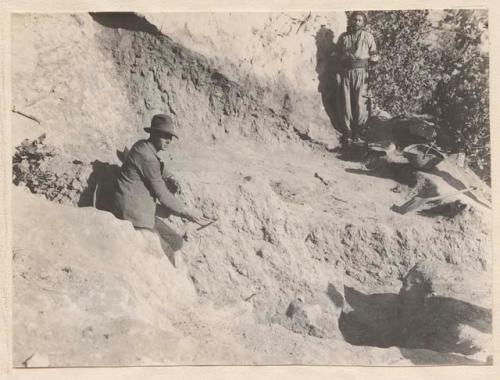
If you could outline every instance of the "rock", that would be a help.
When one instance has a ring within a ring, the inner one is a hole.
[[[413,135],[424,138],[430,141],[436,137],[436,133],[435,126],[433,123],[428,122],[424,120],[417,120],[416,122],[408,125],[408,132]]]
[[[299,298],[291,302],[287,310],[286,315],[292,320],[291,329],[293,331],[305,335],[310,335],[322,338],[324,335],[320,328],[315,324],[316,320],[321,313],[320,305],[304,305],[303,301]]]
[[[82,183],[77,179],[75,177],[71,183],[71,188],[77,190],[82,191],[83,189]]]
[[[490,272],[469,269],[431,260],[417,262],[403,279],[403,283],[399,293],[402,299],[409,300],[416,297],[427,297],[434,296],[455,297],[463,301],[477,304],[482,307],[491,307],[491,297],[490,288],[486,285],[489,280]]]
[[[490,351],[491,347],[490,335],[492,330],[492,321],[490,292],[487,283],[487,272],[482,272],[463,269],[454,265],[431,261],[424,261],[416,264],[403,279],[403,285],[400,291],[400,331],[401,345],[413,348],[426,348],[442,352],[458,353],[469,355]]]
[[[26,368],[43,367],[48,367],[50,366],[50,362],[48,356],[42,354],[36,353],[33,354],[33,355],[29,357],[22,363]]]
[[[382,120],[387,120],[392,118],[391,114],[390,114],[386,111],[377,107],[376,106],[372,112],[372,116],[375,117],[376,117]]]
[[[338,317],[337,313],[332,312],[334,308],[321,301],[308,303],[306,304],[302,299],[298,298],[290,303],[285,314],[291,319],[290,329],[295,332],[304,335],[309,335],[321,338],[331,338],[335,336],[338,329],[338,325],[337,321]]]
[[[303,306],[303,302],[301,298],[297,298],[297,299],[292,301],[289,305],[288,310],[287,308],[286,314],[289,318],[293,318],[297,313],[299,313]]]
[[[29,170],[29,162],[25,159],[24,159],[20,162],[19,166],[19,170],[23,172],[25,172]]]
[[[374,143],[384,141],[392,141],[399,150],[409,145],[414,144],[427,143],[433,140],[436,134],[436,129],[435,125],[423,119],[417,115],[410,117],[398,117],[390,118],[389,115],[378,115],[374,114],[369,120],[365,134],[365,138],[368,143]]]

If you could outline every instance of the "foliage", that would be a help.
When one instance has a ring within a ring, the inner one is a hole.
[[[441,144],[450,149],[465,152],[470,166],[483,178],[488,182],[490,181],[490,144],[489,121],[489,60],[487,52],[482,48],[486,46],[487,32],[487,15],[486,11],[470,10],[450,10],[445,13],[445,17],[441,20],[440,25],[442,32],[439,45],[441,50],[440,63],[442,67],[441,79],[428,108],[431,113],[436,116],[441,127],[441,135],[449,139],[443,138]]]
[[[370,86],[375,102],[383,109],[395,116],[416,113],[428,113],[432,115],[439,126],[438,143],[446,150],[452,152],[465,152],[470,166],[488,183],[490,178],[489,99],[489,78],[487,45],[488,31],[487,12],[479,10],[451,10],[443,11],[441,19],[437,25],[432,23],[427,10],[398,10],[396,11],[372,11],[368,12],[370,30],[374,35],[380,55],[380,62],[370,68]]]
[[[419,112],[424,104],[429,100],[436,85],[434,62],[434,55],[427,38],[431,30],[431,24],[428,18],[428,10],[403,10],[399,11],[375,11],[369,12],[370,28],[375,38],[380,56],[380,61],[371,67],[370,76],[371,80],[370,87],[374,98],[381,108],[394,115],[410,114]]]

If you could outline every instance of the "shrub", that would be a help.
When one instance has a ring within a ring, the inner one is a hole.
[[[437,118],[441,127],[441,136],[449,138],[443,138],[441,144],[451,150],[458,150],[466,153],[470,167],[489,183],[490,179],[490,143],[489,120],[489,60],[488,53],[485,49],[487,36],[487,11],[469,10],[449,10],[439,24],[443,31],[439,42],[440,50],[441,79],[428,106],[428,110]]]
[[[406,115],[414,113],[430,113],[439,127],[438,134],[438,142],[441,147],[450,152],[464,152],[468,158],[469,165],[485,182],[490,182],[489,90],[488,83],[489,76],[487,43],[488,33],[487,12],[482,10],[444,10],[437,27],[431,23],[428,10],[398,10],[396,11],[372,11],[368,12],[370,30],[374,35],[380,54],[380,62],[370,68],[370,89],[376,103],[394,116]]]
[[[428,19],[428,10],[403,10],[399,11],[369,11],[370,28],[375,38],[380,56],[380,61],[370,69],[370,89],[377,104],[391,114],[397,116],[421,112],[423,105],[430,100],[437,83],[435,64],[435,54],[428,39],[431,29],[431,23]]]

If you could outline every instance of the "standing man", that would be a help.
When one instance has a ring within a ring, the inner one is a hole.
[[[360,141],[360,134],[368,118],[368,110],[367,106],[368,98],[368,62],[377,62],[379,58],[376,49],[376,45],[373,35],[365,29],[367,22],[367,17],[364,12],[356,11],[350,15],[348,23],[347,31],[339,36],[337,47],[337,51],[333,53],[337,57],[339,64],[339,70],[337,74],[337,79],[339,86],[337,97],[337,102],[339,109],[340,120],[344,132],[342,138],[342,144],[347,145],[354,141]]]
[[[169,255],[182,247],[182,238],[162,222],[156,220],[155,216],[157,212],[161,214],[170,213],[201,225],[208,221],[196,210],[190,210],[168,190],[164,178],[170,175],[158,153],[168,147],[174,137],[178,138],[175,132],[172,117],[162,114],[157,114],[152,119],[150,128],[143,129],[150,134],[149,139],[136,141],[123,163],[117,182],[113,208],[114,213],[117,218],[130,221],[136,229],[149,236],[153,232],[159,235],[163,247],[166,241],[170,247]]]

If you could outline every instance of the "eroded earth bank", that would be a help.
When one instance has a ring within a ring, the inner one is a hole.
[[[18,15],[13,18],[13,101],[12,126],[13,182],[14,365],[19,366],[58,366],[176,364],[485,364],[491,359],[491,212],[488,208],[489,189],[473,174],[447,159],[432,171],[420,172],[403,163],[355,159],[336,153],[337,133],[332,126],[328,39],[346,29],[344,14],[279,13],[249,16],[217,14],[193,15]],[[146,134],[142,130],[159,111],[176,118],[180,138],[164,156],[178,183],[177,196],[218,222],[202,230],[173,216],[164,221],[185,237],[174,268],[159,246],[148,244],[129,222],[121,221],[106,211],[107,191],[120,164],[118,153]],[[441,207],[403,214],[391,210],[415,195],[435,196],[471,186],[479,188],[474,194],[463,193]],[[397,129],[400,121],[392,119],[379,122]]]

